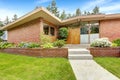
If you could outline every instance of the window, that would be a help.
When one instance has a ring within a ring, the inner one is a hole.
[[[49,26],[44,26],[44,34],[48,35],[49,33]]]
[[[91,33],[99,33],[99,24],[97,23],[95,23],[91,25]]]
[[[51,27],[47,25],[44,25],[44,33],[45,35],[49,35],[54,36],[55,35],[55,31],[54,27]]]
[[[90,33],[99,33],[99,23],[97,22],[93,22],[95,23],[92,23],[88,24],[90,23],[85,23],[81,28],[81,34],[88,34],[89,28],[90,25]]]
[[[50,35],[54,36],[55,31],[53,27],[50,27]]]

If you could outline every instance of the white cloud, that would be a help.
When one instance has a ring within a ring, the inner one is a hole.
[[[37,3],[40,4],[52,1],[50,0],[37,0]]]
[[[9,16],[10,18],[15,14],[11,11],[6,9],[0,9],[0,14],[1,12],[0,18],[2,21],[5,20],[6,16]]]
[[[99,6],[100,8],[100,12],[108,14],[115,13],[120,13],[120,2],[116,2],[113,0],[93,0],[91,1],[90,1],[86,3],[82,6],[82,10],[85,11],[83,10],[90,11],[96,6]]]
[[[95,6],[101,6],[106,4],[107,6],[107,3],[111,2],[113,0],[94,0],[90,1],[83,5],[82,10],[87,10],[88,11],[92,10]]]
[[[100,11],[102,12],[109,13],[114,13],[119,12],[120,14],[119,10],[120,12],[120,3],[115,3],[115,4],[107,6],[100,7]]]
[[[6,9],[0,8],[0,20],[4,21],[6,18],[7,15],[9,18],[10,19],[12,19],[13,15],[16,14],[18,15],[18,17],[22,15],[22,14],[15,12],[17,11]]]

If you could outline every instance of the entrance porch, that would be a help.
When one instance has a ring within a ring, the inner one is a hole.
[[[68,28],[69,30],[69,34],[67,40],[67,44],[89,44],[94,41],[94,40],[99,38],[99,22],[97,21],[93,22],[80,22],[83,24],[78,26],[80,27],[73,27],[75,26]]]

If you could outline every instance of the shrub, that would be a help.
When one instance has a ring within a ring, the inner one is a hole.
[[[117,44],[116,43],[112,43],[111,47],[112,46],[113,47],[117,47]]]
[[[107,39],[109,38],[102,38],[94,40],[91,44],[91,47],[109,47],[113,44]]]
[[[2,40],[4,39],[0,38],[0,42],[4,41]]]
[[[41,46],[44,48],[53,48],[53,44],[51,43],[47,43]]]
[[[9,48],[14,47],[14,44],[6,42],[0,42],[0,49]]]
[[[65,41],[63,40],[58,40],[53,43],[55,47],[61,48],[62,47],[65,45]]]
[[[61,28],[60,27],[59,32],[60,39],[65,39],[65,41],[68,35],[68,29],[64,27],[65,28]]]
[[[117,39],[111,42],[117,44],[117,46],[120,46],[120,39]]]
[[[18,44],[18,47],[23,48],[36,48],[40,47],[40,44],[36,43],[26,42],[22,42]]]
[[[43,45],[47,43],[50,43],[51,41],[50,37],[46,35],[42,34],[40,34],[40,44]]]

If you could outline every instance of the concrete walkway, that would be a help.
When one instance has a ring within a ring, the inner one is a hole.
[[[78,80],[120,80],[120,79],[119,79],[115,76],[103,68],[99,65],[93,60],[69,60],[73,70],[77,79]]]

